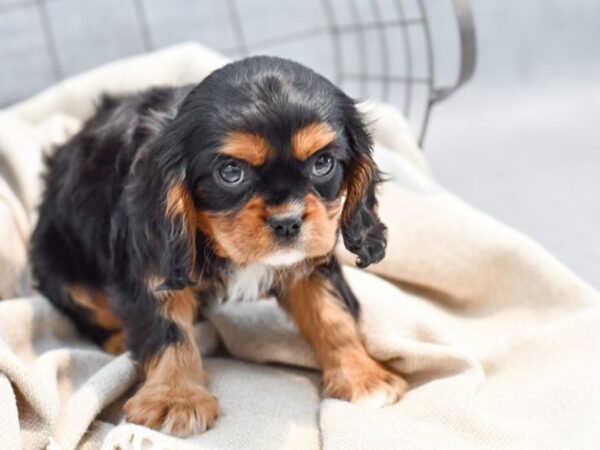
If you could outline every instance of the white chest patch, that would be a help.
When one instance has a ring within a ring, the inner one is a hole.
[[[222,300],[238,302],[257,300],[260,296],[271,288],[278,268],[288,267],[298,263],[305,258],[305,253],[299,250],[291,249],[279,251],[271,254],[258,262],[244,267],[238,267],[232,271],[229,277],[228,282],[226,298]]]
[[[257,300],[262,293],[269,290],[273,284],[274,274],[274,268],[264,264],[253,264],[248,266],[239,268],[234,271],[229,278],[229,282],[227,288],[227,296],[226,300],[238,302],[253,301]]]

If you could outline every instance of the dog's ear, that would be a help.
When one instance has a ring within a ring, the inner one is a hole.
[[[193,284],[195,279],[194,273],[196,254],[196,215],[194,201],[190,189],[184,156],[184,144],[164,135],[141,151],[131,170],[125,190],[126,211],[129,225],[129,241],[138,264],[133,264],[145,273],[141,276],[150,277],[158,277],[162,283],[155,289],[160,290],[182,289]]]
[[[347,165],[343,184],[346,197],[341,218],[341,227],[344,243],[347,249],[358,256],[356,263],[361,269],[384,258],[387,241],[387,228],[379,219],[377,212],[376,188],[381,179],[381,175],[372,157],[372,151],[373,143],[363,118],[353,103],[347,107],[345,122],[345,131],[350,150],[350,159]]]

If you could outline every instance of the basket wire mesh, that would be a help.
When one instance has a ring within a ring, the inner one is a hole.
[[[255,54],[271,54],[292,58],[304,63],[327,76],[351,95],[361,99],[379,100],[393,103],[402,110],[422,142],[425,135],[432,106],[437,102],[447,97],[471,77],[475,63],[475,38],[469,0],[443,0],[452,4],[454,15],[445,19],[456,22],[459,38],[458,54],[459,70],[457,81],[449,86],[439,87],[436,81],[435,54],[428,8],[438,8],[441,1],[409,0],[227,0],[219,2],[207,0],[120,0],[0,0],[0,8],[36,8],[45,49],[50,61],[54,80],[59,80],[77,71],[106,61],[94,57],[94,41],[87,51],[70,49],[70,43],[78,34],[65,35],[64,28],[73,28],[75,19],[93,24],[94,3],[102,2],[104,7],[129,4],[137,36],[130,37],[140,42],[138,48],[128,52],[148,51],[183,40],[195,40],[235,58]],[[76,6],[78,16],[65,24],[64,11]],[[86,57],[86,65],[68,64],[69,60]],[[113,16],[107,16],[99,26],[110,27]],[[114,12],[114,23],[121,24],[124,19]],[[122,51],[113,54],[117,57],[128,55]],[[124,44],[115,39],[114,47]]]

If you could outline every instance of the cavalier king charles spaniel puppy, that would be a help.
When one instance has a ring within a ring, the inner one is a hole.
[[[128,350],[142,373],[143,384],[124,406],[127,420],[182,437],[202,432],[213,424],[219,412],[218,401],[210,394],[192,329],[201,309],[216,300],[255,299],[265,294],[274,295],[311,345],[322,370],[323,395],[358,403],[390,404],[399,400],[408,386],[400,376],[373,359],[366,350],[358,328],[359,304],[346,282],[334,251],[339,234],[361,268],[382,260],[386,249],[386,229],[377,216],[376,187],[381,178],[372,158],[372,141],[354,101],[323,77],[297,63],[273,57],[254,57],[228,64],[194,86],[155,88],[133,95],[104,96],[94,116],[87,121],[79,133],[48,157],[45,190],[30,251],[38,289],[73,320],[79,329],[111,353]]]

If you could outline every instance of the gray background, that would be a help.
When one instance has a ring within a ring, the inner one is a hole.
[[[600,175],[600,0],[473,0],[478,34],[479,60],[475,78],[455,96],[436,107],[425,143],[426,154],[440,182],[470,203],[533,237],[589,282],[600,288],[600,194],[598,186]],[[0,105],[6,105],[39,91],[57,80],[114,59],[187,40],[197,40],[235,57],[241,54],[228,0],[0,0]],[[305,30],[307,23],[321,26],[325,21],[319,0],[239,0],[240,12],[244,22],[244,32],[254,40],[266,42],[280,34]],[[440,80],[451,80],[456,68],[456,42],[448,9],[442,0],[427,1],[435,29],[437,73]],[[303,41],[273,42],[261,52],[294,57],[331,77],[333,57],[330,41],[315,33]],[[350,83],[344,87],[357,95],[378,98],[380,85],[370,85],[366,94]],[[394,45],[390,65],[401,73],[403,57],[401,45]],[[423,93],[416,92],[410,116],[418,118],[424,102]],[[416,71],[422,70],[424,50],[415,35]],[[351,63],[357,45],[344,45],[342,49]],[[369,52],[369,67],[381,66],[376,52]],[[347,11],[341,0],[332,0],[339,15]],[[390,42],[399,43],[398,29],[389,33]],[[401,92],[392,92],[392,101],[400,105]],[[367,45],[372,48],[375,37],[367,35]],[[405,1],[410,16],[412,0]],[[49,30],[55,39],[47,40]],[[360,8],[366,0],[357,0]]]
[[[474,205],[531,236],[587,281],[600,288],[600,1],[596,0],[473,0],[478,29],[479,57],[475,78],[453,97],[435,109],[425,147],[427,155],[439,180],[443,184]]]

